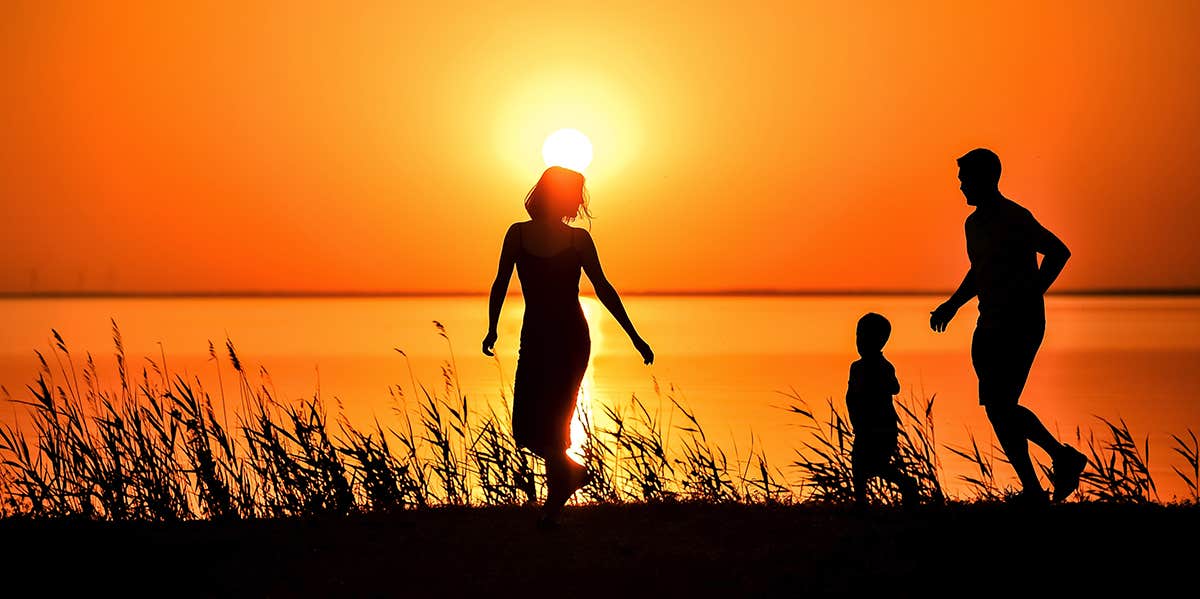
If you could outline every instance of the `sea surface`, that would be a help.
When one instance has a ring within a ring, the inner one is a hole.
[[[112,322],[118,325],[132,368],[138,374],[152,362],[217,389],[219,367],[231,386],[226,341],[232,342],[242,362],[286,400],[320,394],[332,410],[342,409],[352,422],[395,419],[391,389],[398,385],[410,398],[413,384],[441,389],[446,365],[452,365],[459,384],[474,405],[495,404],[512,388],[523,306],[518,295],[504,304],[495,359],[479,351],[487,322],[487,297],[375,298],[236,298],[0,299],[0,384],[13,400],[27,399],[39,368],[37,349],[58,373],[52,329],[62,335],[78,368],[89,352],[100,369],[103,384],[116,385]],[[787,407],[801,400],[820,414],[828,414],[828,402],[843,410],[848,367],[855,358],[854,324],[865,311],[879,312],[891,320],[894,330],[884,353],[896,367],[904,397],[935,397],[933,417],[939,446],[964,446],[971,434],[986,448],[993,436],[979,402],[968,348],[976,314],[974,304],[966,306],[944,334],[929,331],[928,314],[942,298],[914,296],[637,296],[624,299],[635,326],[656,352],[655,364],[645,366],[616,322],[593,297],[582,298],[591,328],[593,354],[583,394],[593,414],[603,414],[600,405],[627,402],[635,395],[677,425],[682,419],[671,407],[672,396],[693,410],[711,441],[720,445],[733,460],[743,459],[752,445],[797,483],[800,475],[788,465],[809,434]],[[1109,440],[1102,418],[1127,425],[1139,442],[1148,442],[1150,467],[1161,499],[1168,502],[1186,492],[1172,466],[1184,467],[1170,436],[1200,431],[1200,297],[1052,296],[1048,298],[1048,332],[1021,400],[1064,440],[1083,447]],[[969,472],[966,462],[942,449],[944,481],[952,492],[966,488],[955,477]],[[0,404],[0,421],[21,424],[24,407],[7,401]],[[1001,482],[1012,482],[1009,467],[998,463]],[[1034,457],[1048,464],[1047,457],[1035,448]],[[210,341],[221,360],[210,358]]]

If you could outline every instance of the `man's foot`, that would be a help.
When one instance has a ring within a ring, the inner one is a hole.
[[[1054,490],[1054,502],[1061,502],[1077,489],[1080,481],[1080,477],[1088,462],[1085,455],[1069,445],[1064,445],[1063,451],[1053,459],[1053,470],[1052,474]]]

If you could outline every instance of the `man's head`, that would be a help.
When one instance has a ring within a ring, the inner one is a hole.
[[[866,314],[859,319],[856,331],[856,344],[858,352],[864,358],[880,354],[890,335],[891,329],[890,322],[883,316],[874,312]]]
[[[998,194],[998,183],[1001,173],[1001,165],[999,157],[993,151],[983,148],[976,148],[956,159],[959,169],[960,188],[969,205],[977,206],[987,202]]]

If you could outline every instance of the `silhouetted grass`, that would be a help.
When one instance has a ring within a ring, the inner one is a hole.
[[[617,499],[626,498],[645,501],[663,501],[676,499],[679,493],[672,484],[675,475],[673,465],[667,454],[667,441],[670,432],[662,424],[660,411],[656,410],[652,413],[641,400],[634,395],[627,406],[603,406],[607,416],[612,423],[611,428],[599,430],[600,434],[595,436],[600,444],[611,444],[610,460],[618,466],[611,469],[613,473],[612,487],[617,490]]]
[[[994,464],[997,451],[995,444],[989,443],[988,451],[981,450],[977,441],[973,434],[968,433],[970,447],[961,447],[947,446],[948,451],[972,464],[978,474],[965,474],[959,475],[959,479],[969,485],[972,496],[980,500],[989,501],[999,500],[1011,493],[1011,489],[1002,489],[996,481]],[[1007,463],[1003,458],[999,458],[1003,462]]]
[[[1184,482],[1190,493],[1190,501],[1194,503],[1200,503],[1200,444],[1195,433],[1189,428],[1187,432],[1187,439],[1176,435],[1171,435],[1175,445],[1172,450],[1183,458],[1185,465],[1184,469],[1173,465],[1173,470]]]
[[[832,400],[828,400],[829,416],[825,422],[821,422],[803,399],[793,392],[784,394],[792,402],[787,409],[802,419],[802,431],[808,434],[809,440],[803,442],[803,448],[796,450],[795,461],[791,464],[798,470],[807,484],[801,489],[808,500],[829,503],[850,503],[854,499],[851,454],[853,434],[848,419],[841,414],[834,405]]]
[[[210,343],[209,358],[216,366],[219,394],[214,399],[199,380],[170,372],[164,355],[144,359],[139,372],[132,371],[116,322],[112,323],[118,381],[106,388],[91,355],[75,356],[57,330],[49,354],[36,353],[40,367],[25,399],[9,399],[22,407],[27,424],[0,424],[0,516],[73,517],[101,520],[165,521],[275,517],[336,517],[365,512],[387,512],[443,506],[522,505],[538,502],[545,494],[542,463],[512,441],[508,393],[502,388],[497,404],[469,400],[462,391],[445,327],[434,323],[451,352],[437,389],[419,384],[409,364],[409,386],[390,387],[393,425],[376,419],[365,429],[349,421],[338,406],[332,418],[320,393],[295,401],[278,400],[265,368],[251,374],[229,340],[221,353]],[[852,500],[850,456],[854,433],[842,411],[829,400],[827,414],[817,415],[797,394],[785,394],[801,424],[792,480],[770,462],[752,437],[746,453],[729,452],[711,438],[678,389],[670,384],[664,392],[655,380],[655,398],[636,397],[600,406],[603,422],[583,421],[582,459],[589,477],[575,501],[593,503],[845,503]],[[1081,484],[1081,497],[1090,501],[1144,503],[1159,499],[1148,468],[1149,442],[1137,443],[1126,425],[1103,420],[1108,438],[1088,440],[1091,464]],[[935,399],[911,395],[900,403],[899,459],[917,482],[923,503],[946,502],[933,415]],[[970,462],[979,473],[961,476],[970,491],[960,501],[995,501],[1009,493],[996,484],[992,450],[982,451],[972,435],[969,448],[948,448],[952,454]],[[1200,472],[1196,435],[1189,429],[1186,437],[1175,436],[1174,454],[1184,461],[1174,468],[1197,503]],[[876,481],[869,494],[877,503],[896,504],[898,491]],[[237,394],[225,394],[225,366],[232,367]]]
[[[854,501],[851,455],[854,435],[848,416],[843,414],[831,399],[827,402],[829,413],[828,419],[821,423],[803,399],[794,392],[784,393],[790,402],[787,411],[802,418],[802,428],[809,432],[810,438],[797,452],[793,466],[799,470],[807,482],[806,499],[829,503],[850,503]],[[941,484],[941,465],[936,449],[933,409],[936,396],[922,399],[910,394],[908,398],[898,402],[899,428],[897,458],[903,468],[917,483],[918,494],[922,503],[943,503],[947,500]],[[876,478],[868,483],[868,499],[890,504],[899,504],[900,492]]]
[[[1097,441],[1094,434],[1090,434],[1087,441],[1090,468],[1083,473],[1081,489],[1086,497],[1097,501],[1146,503],[1157,499],[1157,491],[1148,467],[1150,453],[1148,437],[1144,438],[1140,448],[1124,420],[1115,423],[1103,418],[1099,418],[1109,434],[1109,439]]]

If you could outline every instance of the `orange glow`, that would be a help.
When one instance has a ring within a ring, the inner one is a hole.
[[[965,270],[961,222],[969,211],[957,190],[954,158],[975,146],[990,146],[1005,160],[1001,187],[1065,240],[1075,254],[1058,288],[1200,287],[1200,244],[1195,243],[1194,159],[1200,152],[1200,43],[1192,31],[1200,16],[1198,3],[1021,3],[999,2],[730,4],[701,10],[693,3],[545,6],[484,3],[474,5],[221,3],[90,3],[22,2],[0,24],[0,65],[9,93],[0,97],[0,233],[5,240],[0,292],[143,290],[483,291],[490,282],[504,229],[525,217],[521,200],[544,166],[539,151],[548,133],[565,126],[587,132],[598,158],[588,169],[596,240],[607,270],[621,291],[760,289],[947,289]]]

